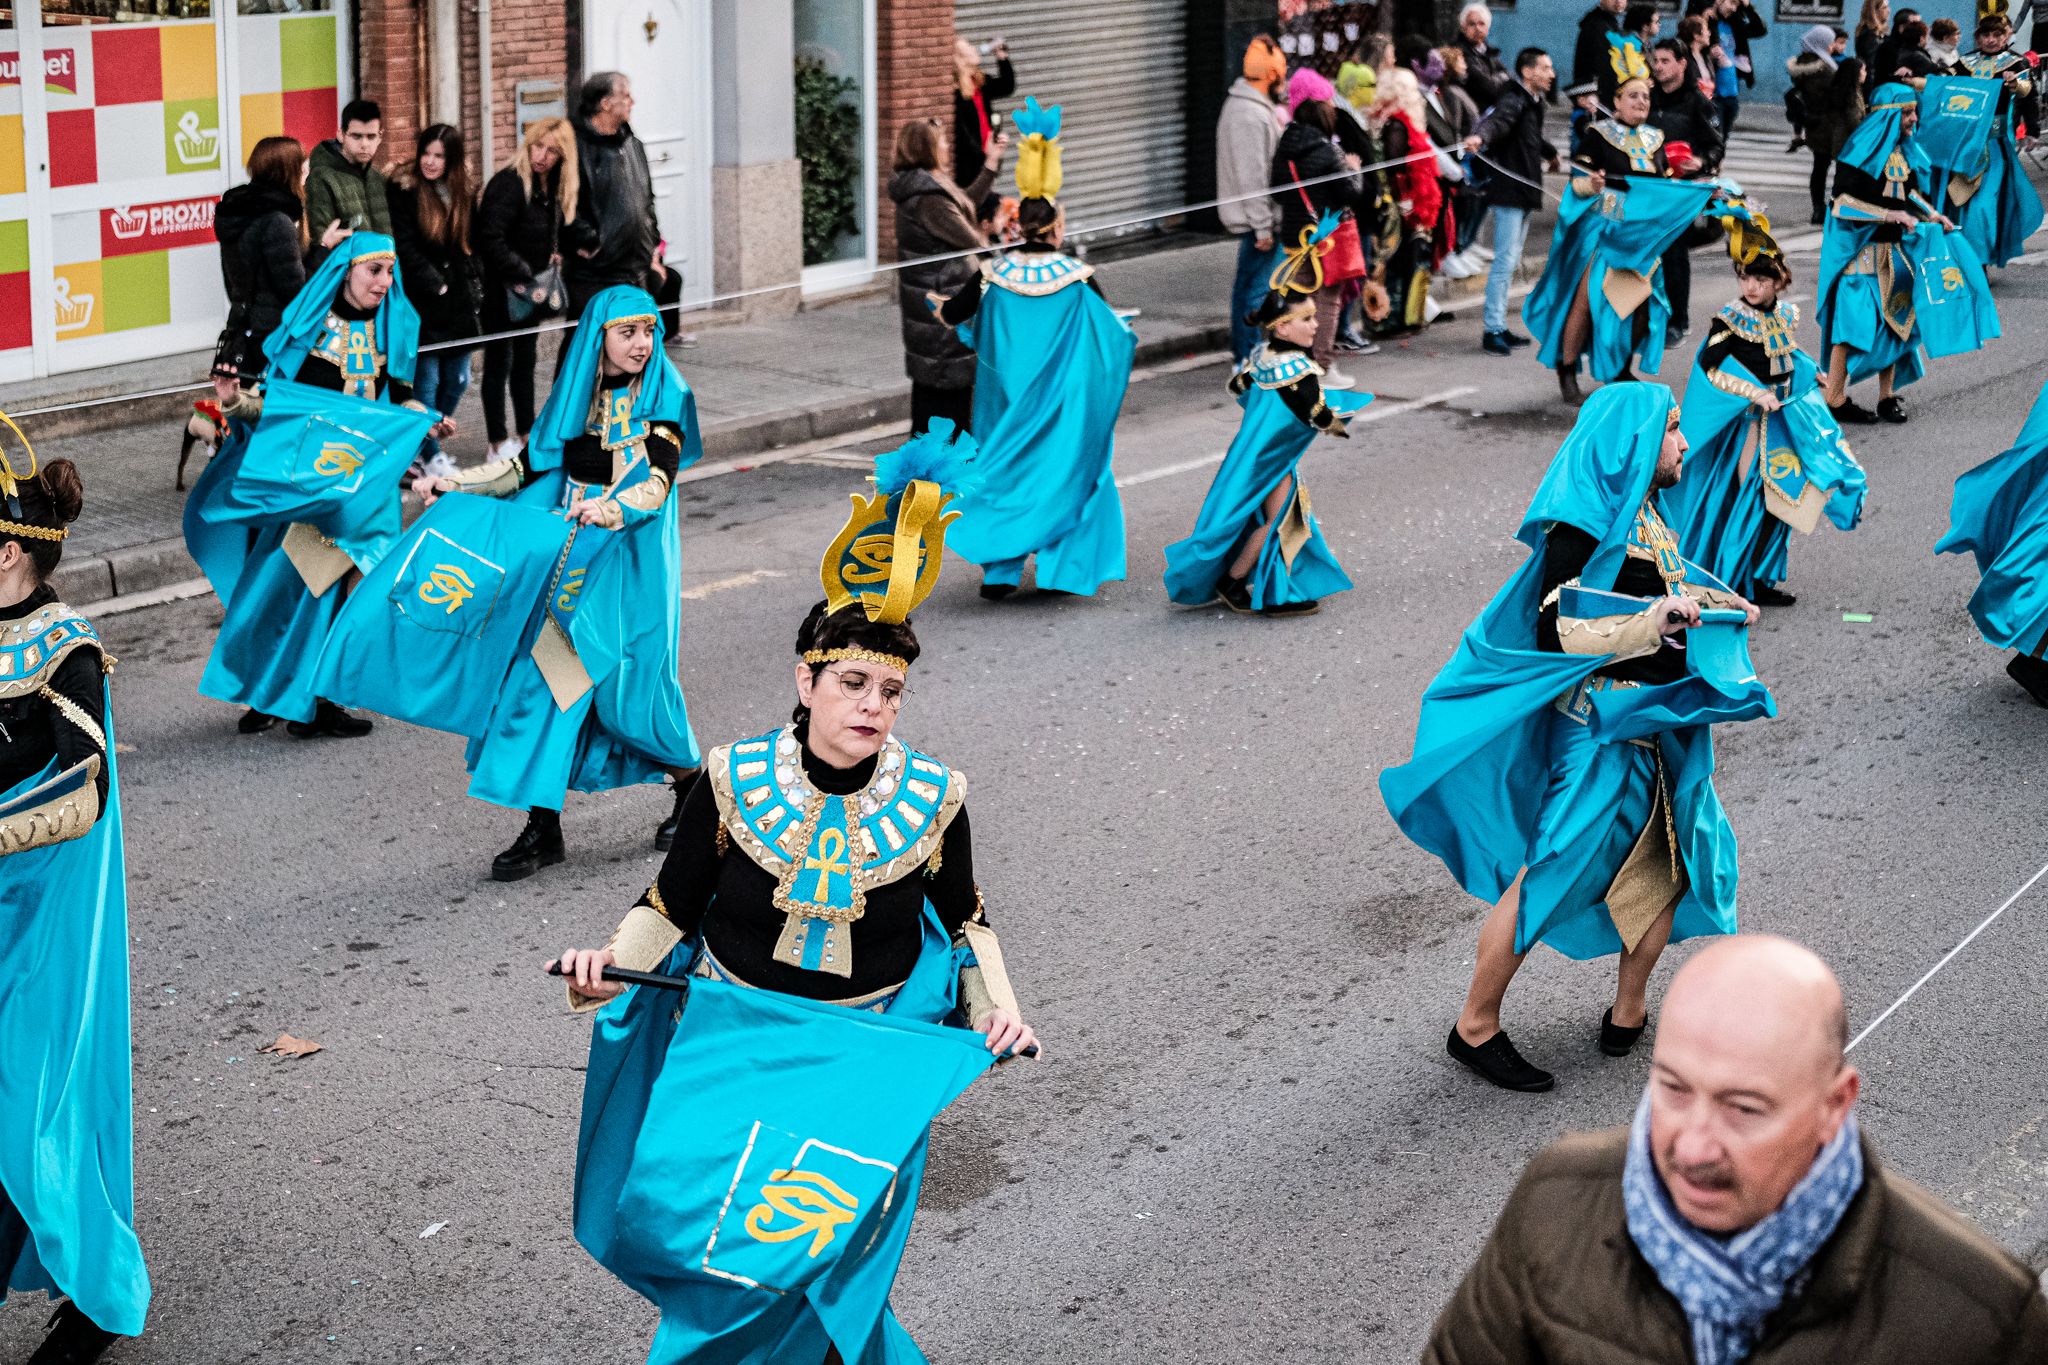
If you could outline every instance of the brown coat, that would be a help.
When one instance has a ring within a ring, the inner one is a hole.
[[[1682,1310],[1638,1252],[1627,1231],[1621,1183],[1627,1129],[1566,1137],[1531,1161],[1476,1263],[1438,1320],[1422,1360],[1429,1365],[1670,1365],[1691,1360],[1690,1333]],[[1866,1184],[1811,1267],[1812,1278],[1804,1291],[1771,1316],[1749,1365],[2048,1365],[2048,1306],[2031,1272],[1925,1190],[1881,1168],[1865,1140]]]

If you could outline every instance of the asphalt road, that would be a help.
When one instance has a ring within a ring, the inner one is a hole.
[[[1443,1057],[1481,909],[1391,826],[1374,779],[1408,754],[1420,691],[1520,555],[1509,534],[1569,421],[1536,364],[1480,356],[1473,317],[1355,366],[1386,414],[1307,460],[1316,511],[1357,585],[1314,619],[1272,623],[1166,604],[1160,547],[1187,531],[1236,416],[1212,364],[1134,387],[1119,433],[1132,577],[1093,600],[980,601],[957,560],[917,621],[926,649],[899,732],[971,775],[981,883],[1049,1060],[992,1074],[945,1115],[894,1303],[934,1362],[1411,1361],[1527,1156],[1564,1131],[1624,1122],[1645,1079],[1648,1053],[1612,1062],[1592,1046],[1612,967],[1534,956],[1510,1002],[1509,1025],[1527,1054],[1561,1074],[1552,1095],[1489,1091]],[[388,722],[360,743],[236,736],[231,712],[193,691],[219,612],[207,599],[111,619],[133,912],[138,1223],[157,1288],[148,1336],[109,1358],[127,1362],[637,1361],[654,1315],[575,1246],[566,1221],[587,1026],[539,967],[561,947],[599,943],[656,868],[649,838],[667,799],[653,788],[569,801],[569,863],[511,887],[484,875],[520,820],[465,798],[460,741]],[[1721,734],[1719,786],[1741,841],[1743,923],[1805,939],[1836,964],[1860,1027],[2048,861],[2039,790],[2048,726],[1968,623],[1969,565],[1932,556],[1956,473],[2008,445],[2044,374],[2046,269],[2018,266],[1999,285],[2007,338],[1912,388],[1913,424],[1852,432],[1873,487],[1865,526],[1794,545],[1795,607],[1768,613],[1753,646],[1782,714]],[[2048,1256],[2048,1069],[2040,1044],[2048,890],[2036,888],[1862,1046],[1865,1124],[1882,1152],[2039,1266]],[[790,644],[857,469],[790,461],[688,487],[686,687],[707,744],[763,730],[788,713]],[[18,1297],[0,1316],[0,1359],[25,1356],[43,1317]],[[254,1051],[285,1031],[325,1048],[294,1062]],[[1696,291],[1702,324],[1728,279],[1702,255]]]

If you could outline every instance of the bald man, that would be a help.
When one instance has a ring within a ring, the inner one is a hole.
[[[1839,985],[1819,957],[1786,939],[1748,934],[1712,942],[1679,971],[1667,993],[1648,1086],[1631,1128],[1567,1137],[1531,1161],[1480,1257],[1435,1325],[1424,1365],[1599,1365],[1690,1361],[1697,1365],[2048,1365],[2048,1307],[2031,1272],[1922,1188],[1880,1167],[1854,1116],[1861,1078],[1843,1059],[1848,1028]]]

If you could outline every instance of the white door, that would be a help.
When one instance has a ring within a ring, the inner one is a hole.
[[[710,0],[585,0],[588,70],[620,70],[630,78],[636,103],[631,122],[649,160],[657,212],[670,266],[682,271],[685,303],[699,302],[712,295],[711,214],[712,106]]]

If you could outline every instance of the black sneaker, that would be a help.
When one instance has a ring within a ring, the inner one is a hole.
[[[1675,323],[1667,326],[1665,334],[1665,344],[1667,348],[1676,348],[1684,342],[1689,334],[1689,327]]]
[[[566,858],[559,812],[544,808],[532,808],[526,825],[510,847],[495,857],[491,869],[491,880],[505,882],[526,879],[544,867],[561,863]]]
[[[1511,348],[1518,349],[1524,348],[1534,344],[1532,338],[1509,329],[1502,334]]]
[[[278,717],[250,708],[237,721],[238,733],[246,735],[264,732],[274,727],[278,722]]]
[[[352,738],[367,736],[375,728],[370,720],[350,713],[332,702],[322,699],[317,701],[315,717],[309,722],[287,722],[288,733],[299,738],[331,737]]]
[[[1908,420],[1907,410],[1901,397],[1894,395],[1880,400],[1876,410],[1877,417],[1886,423],[1895,424],[1905,424]]]
[[[1788,607],[1796,603],[1796,595],[1784,591],[1774,585],[1757,584],[1750,596],[1750,601],[1757,606]]]
[[[1481,348],[1485,353],[1501,356],[1511,356],[1514,349],[1505,332],[1486,332],[1482,338]]]
[[[2048,664],[2039,659],[2026,655],[2015,655],[2008,663],[2006,672],[2041,706],[2048,707]]]
[[[1598,1045],[1601,1052],[1608,1056],[1618,1058],[1628,1056],[1647,1028],[1647,1016],[1644,1024],[1631,1028],[1614,1025],[1611,1007],[1603,1014],[1599,1034]]]
[[[1249,595],[1247,580],[1227,577],[1219,581],[1216,590],[1217,596],[1226,607],[1241,614],[1255,614],[1256,610],[1253,606]]]
[[[1851,398],[1846,397],[1840,405],[1829,405],[1829,411],[1839,425],[1868,425],[1877,423],[1879,419],[1876,414],[1858,404]]]
[[[1298,617],[1316,614],[1320,611],[1319,601],[1312,599],[1303,601],[1273,604],[1260,609],[1258,615],[1275,618]]]
[[[1014,584],[1004,584],[983,582],[979,589],[979,594],[984,600],[997,601],[1007,598],[1018,591],[1018,586]]]
[[[672,847],[687,794],[693,786],[701,770],[692,770],[680,778],[672,778],[674,797],[671,812],[658,826],[654,840],[655,850],[666,852]]]
[[[121,1338],[100,1328],[73,1302],[65,1300],[54,1312],[46,1329],[48,1334],[44,1342],[28,1360],[27,1365],[90,1365],[101,1358],[108,1348]]]
[[[1554,1076],[1527,1062],[1514,1047],[1504,1030],[1498,1030],[1485,1042],[1476,1047],[1464,1041],[1454,1025],[1447,1042],[1447,1050],[1450,1056],[1492,1084],[1501,1088],[1526,1093],[1546,1092],[1554,1087]]]

